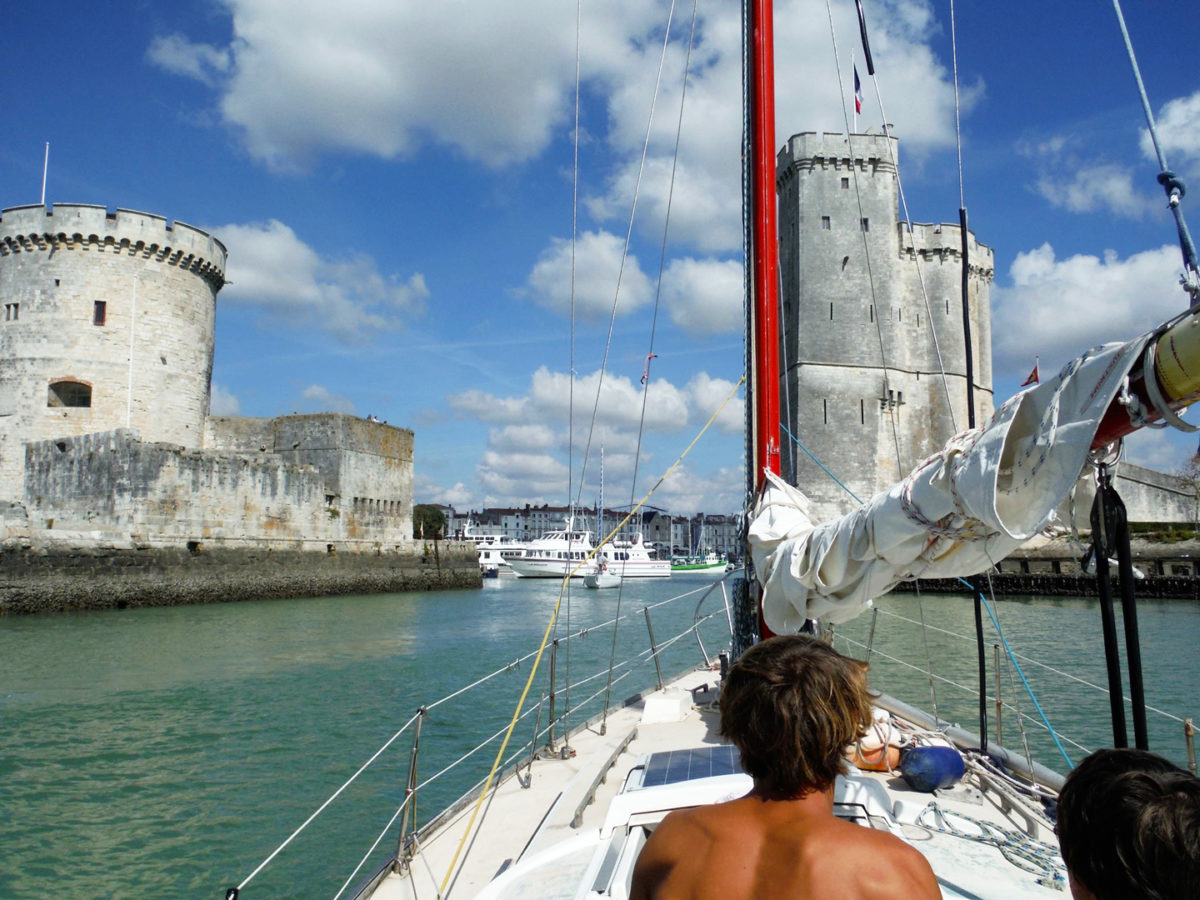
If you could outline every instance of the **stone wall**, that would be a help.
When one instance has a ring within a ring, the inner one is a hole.
[[[24,494],[30,529],[59,532],[98,533],[167,545],[217,541],[233,545],[260,541],[264,547],[319,550],[348,541],[401,549],[411,543],[412,432],[335,414],[274,419],[274,439],[270,450],[238,453],[191,450],[172,444],[142,442],[134,431],[124,429],[26,445]],[[347,495],[346,487],[388,497],[386,501]],[[253,426],[241,433],[267,434],[265,427]],[[279,441],[288,449],[274,452]]]
[[[201,544],[189,549],[94,543],[90,546],[33,545],[9,541],[0,543],[0,615],[80,609],[116,609],[134,607],[479,587],[481,582],[475,547],[460,544],[421,542],[402,552],[318,553],[281,550],[211,548]]]

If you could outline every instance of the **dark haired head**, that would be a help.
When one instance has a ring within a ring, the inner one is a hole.
[[[1099,750],[1086,758],[1069,774],[1058,800],[1058,835],[1063,858],[1073,879],[1081,883],[1099,900],[1138,898],[1157,900],[1200,896],[1200,779],[1150,752],[1128,749]]]
[[[744,770],[755,779],[756,787],[769,796],[790,798],[829,788],[845,766],[844,749],[863,737],[872,719],[872,708],[867,689],[866,664],[842,655],[820,640],[805,635],[776,636],[751,647],[731,667],[723,683],[720,700],[721,732],[739,748]]]

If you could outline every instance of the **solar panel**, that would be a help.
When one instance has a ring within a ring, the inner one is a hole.
[[[674,784],[694,779],[740,773],[742,769],[736,748],[731,745],[720,745],[652,753],[645,768],[642,786],[647,787]]]

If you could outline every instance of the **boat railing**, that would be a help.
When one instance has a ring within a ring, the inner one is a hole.
[[[1015,729],[1028,765],[1032,766],[1034,758],[1053,755],[1055,746],[1064,758],[1067,770],[1074,765],[1061,743],[1067,744],[1082,756],[1090,752],[1089,741],[1095,746],[1104,746],[1112,737],[1104,733],[1107,722],[1098,722],[1088,734],[1068,735],[1052,724],[1036,698],[1054,698],[1069,704],[1072,710],[1081,706],[1073,691],[1086,690],[1109,696],[1107,687],[1023,653],[997,642],[992,644],[993,669],[987,693],[992,704],[996,743],[1004,746],[1006,725],[1010,725],[1009,738],[1013,740]],[[978,684],[966,684],[939,673],[929,657],[919,664],[880,649],[874,625],[866,642],[841,632],[835,633],[835,645],[846,652],[871,662],[876,658],[920,676],[928,684],[930,707],[934,718],[947,725],[958,716],[971,721],[980,693]],[[1154,731],[1160,741],[1169,740],[1171,732],[1181,733],[1189,767],[1196,772],[1194,745],[1195,729],[1192,718],[1179,716],[1148,704],[1146,708],[1162,725]],[[976,638],[877,606],[874,615],[938,634],[962,645],[964,654],[975,652]],[[1019,698],[1026,692],[1038,714],[1034,716]],[[1031,740],[1027,727],[1053,741],[1053,747],[1044,740]],[[946,671],[963,671],[962,666],[944,665]],[[1028,681],[1022,667],[1031,670]],[[939,697],[938,684],[946,689]],[[1124,696],[1124,702],[1131,703],[1130,696]]]
[[[661,688],[664,664],[679,672],[714,665],[700,632],[711,622],[713,632],[724,634],[732,619],[724,580],[619,614],[558,637],[550,644],[546,684],[515,716],[516,725],[531,729],[530,736],[496,762],[502,779],[518,777],[524,787],[532,783],[532,761],[558,755],[567,758],[570,736],[588,728],[602,728],[612,705],[626,706],[641,697],[634,693],[614,702],[615,689],[654,665],[654,678]],[[419,707],[369,758],[235,888],[230,888],[225,897],[234,898],[370,768],[405,735],[412,734],[403,798],[334,898],[341,897],[398,827],[395,851],[383,867],[403,867],[410,862],[423,835],[476,801],[488,779],[482,777],[450,804],[443,801],[462,789],[448,786],[449,779],[491,747],[497,747],[513,726],[509,718],[472,746],[461,749],[448,761],[454,741],[438,735],[435,723],[449,716],[430,717],[431,713],[456,701],[464,702],[478,690],[491,688],[537,658],[537,650],[513,660],[433,702]],[[586,674],[576,677],[558,659],[574,645],[596,644],[596,636],[611,633],[614,650],[623,626],[633,625],[635,618],[643,618],[647,631],[642,641],[633,639],[634,629],[626,627],[620,657],[594,661]],[[655,638],[653,617],[668,608],[699,595],[689,620],[676,613],[671,636],[660,641]],[[417,799],[437,787],[440,791],[431,808],[444,810],[424,824],[417,820]],[[444,761],[435,773],[419,779],[419,762],[431,758]],[[716,609],[701,613],[714,595],[722,602]],[[699,659],[685,645],[693,638],[697,644]],[[560,694],[567,698],[561,713],[557,707]],[[555,736],[556,729],[564,736],[560,747]],[[440,739],[444,746],[429,748]]]

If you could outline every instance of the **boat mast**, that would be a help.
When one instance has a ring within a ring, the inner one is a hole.
[[[751,304],[751,366],[750,394],[752,398],[752,478],[755,491],[762,485],[765,469],[777,474],[780,470],[778,324],[778,245],[776,220],[774,71],[772,0],[749,0],[751,11],[750,31],[749,150],[746,163],[749,167],[749,241]]]
[[[747,194],[747,210],[748,368],[749,384],[747,393],[750,434],[747,478],[748,496],[755,496],[769,472],[780,474],[780,442],[778,290],[778,246],[776,216],[774,62],[772,0],[746,0],[746,145],[744,149],[744,183]],[[759,613],[759,633],[762,639],[771,635]]]

